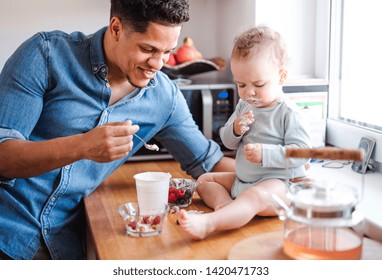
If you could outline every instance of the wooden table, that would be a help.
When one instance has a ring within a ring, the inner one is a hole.
[[[126,235],[124,222],[117,209],[119,205],[128,201],[136,201],[135,182],[133,178],[134,174],[147,171],[159,171],[170,172],[173,178],[192,178],[180,169],[179,164],[173,161],[156,161],[154,162],[130,162],[123,165],[112,174],[89,196],[84,200],[87,218],[91,251],[95,252],[93,257],[100,259],[118,260],[125,259],[134,259],[138,260],[149,259],[172,259],[176,260],[195,259],[201,260],[208,259],[212,260],[227,259],[230,249],[237,243],[252,236],[262,233],[283,230],[283,224],[277,217],[265,218],[255,218],[245,226],[239,229],[216,233],[201,241],[195,241],[185,236],[176,222],[177,214],[168,214],[161,234],[150,237],[132,237]],[[212,211],[201,200],[196,193],[191,206],[185,210],[197,210],[207,212]],[[90,258],[93,253],[89,252]]]

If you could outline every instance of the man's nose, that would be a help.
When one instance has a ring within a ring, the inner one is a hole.
[[[150,57],[150,59],[148,61],[149,66],[157,70],[160,70],[163,66],[165,62],[164,57],[163,55],[158,55],[160,54]]]

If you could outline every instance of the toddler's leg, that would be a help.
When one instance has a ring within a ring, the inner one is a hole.
[[[215,231],[228,230],[238,228],[246,224],[257,214],[266,215],[275,215],[275,211],[273,210],[271,194],[274,193],[278,194],[282,198],[284,198],[285,188],[285,184],[281,180],[275,179],[270,179],[261,182],[257,185],[250,188],[244,191],[234,200],[222,208],[210,213],[204,214],[187,214],[187,212],[183,210],[180,211],[178,220],[180,225],[185,233],[194,239],[203,239]]]
[[[206,205],[215,210],[219,209],[232,201],[231,195],[230,193],[231,187],[237,175],[233,172],[215,172],[213,173],[206,173],[200,176],[198,179],[199,184],[197,188],[197,192]]]

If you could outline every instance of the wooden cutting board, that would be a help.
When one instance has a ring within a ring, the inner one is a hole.
[[[274,232],[270,232],[250,237],[235,244],[228,253],[228,259],[231,260],[292,260],[283,251],[283,231],[278,231]],[[367,238],[363,238],[363,243],[362,260],[382,260],[382,243]]]

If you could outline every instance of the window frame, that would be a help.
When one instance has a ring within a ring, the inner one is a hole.
[[[340,117],[339,113],[341,100],[340,91],[341,64],[342,58],[341,54],[342,40],[342,27],[343,6],[344,0],[331,0],[330,7],[329,49],[329,86],[328,101],[327,138],[326,140],[327,144],[342,148],[357,148],[360,140],[363,136],[374,138],[377,142],[372,157],[376,164],[379,165],[379,171],[381,171],[381,164],[377,164],[382,162],[382,131],[379,131],[371,126],[367,126],[363,124],[350,121]]]

